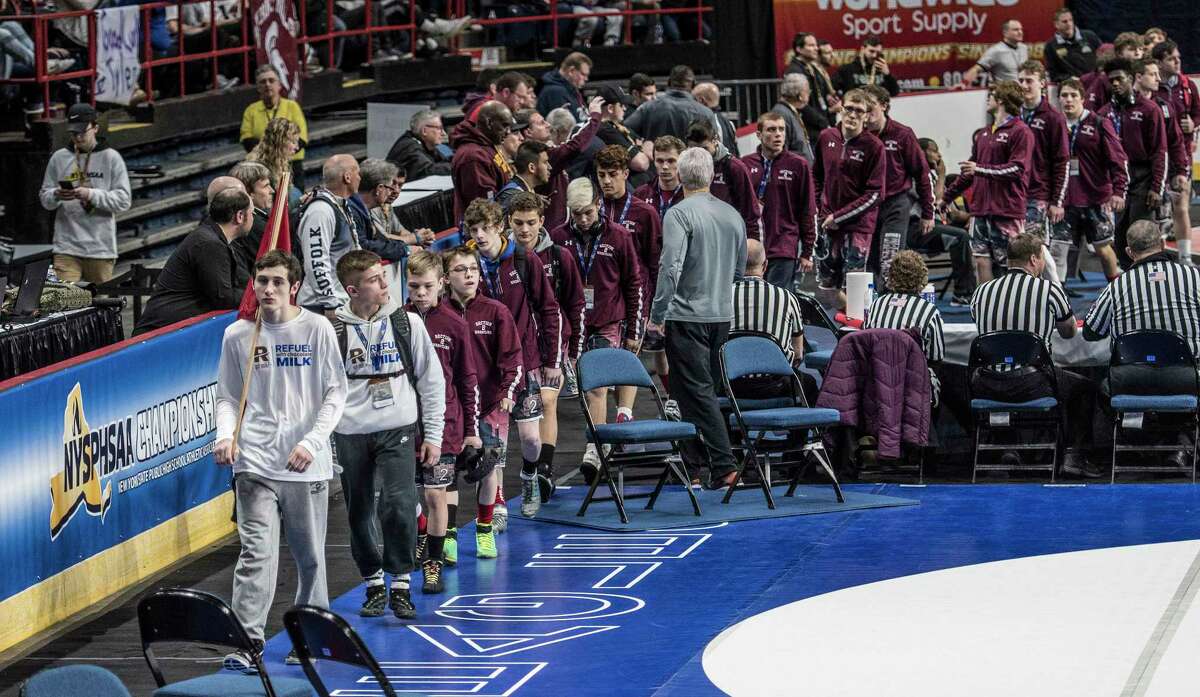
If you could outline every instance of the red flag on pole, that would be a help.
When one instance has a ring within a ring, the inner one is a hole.
[[[266,253],[275,249],[291,253],[291,241],[287,202],[288,198],[287,193],[290,186],[290,177],[286,173],[281,179],[279,188],[276,193],[274,204],[255,259],[262,258]],[[239,319],[255,320],[258,306],[254,290],[254,278],[252,269],[251,277],[244,292],[239,308]]]

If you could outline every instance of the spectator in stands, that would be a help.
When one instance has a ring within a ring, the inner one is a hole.
[[[954,281],[954,290],[950,304],[957,307],[968,306],[975,287],[975,279],[969,235],[963,225],[969,224],[969,215],[961,213],[964,219],[960,221],[951,220],[945,211],[935,207],[933,228],[927,231],[921,203],[917,200],[909,210],[909,225],[905,247],[927,256],[946,253],[950,256],[951,270]],[[945,190],[946,178],[945,164],[935,141],[921,137],[918,141],[928,164],[933,200],[939,202]]]
[[[236,48],[241,45],[241,21],[242,5],[238,0],[218,0],[211,3],[192,3],[179,6],[172,5],[165,8],[164,17],[171,37],[172,49],[180,44],[179,37],[181,33],[184,53],[194,53],[216,49]],[[213,86],[222,90],[236,86],[241,79],[234,76],[242,70],[241,56],[230,55],[218,59],[219,70],[214,77],[211,72],[209,60],[187,64],[189,91],[209,89]]]
[[[456,222],[461,220],[467,205],[478,197],[491,201],[514,174],[498,148],[515,124],[511,111],[502,103],[492,101],[481,107],[476,124],[465,121],[456,126],[450,138],[450,144],[455,150],[451,165],[451,174],[454,187],[454,214]]]
[[[672,70],[668,78],[666,91],[656,97],[653,101],[645,103],[625,119],[625,125],[644,138],[655,139],[664,135],[670,135],[682,139],[686,137],[688,126],[694,119],[706,119],[713,123],[714,128],[718,128],[715,115],[712,111],[695,100],[690,93],[695,81],[694,74],[691,68],[685,65],[677,65]]]
[[[973,135],[971,159],[960,164],[961,174],[942,196],[947,204],[970,189],[972,221],[971,226],[972,251],[975,258],[977,277],[980,283],[993,279],[993,265],[1006,265],[1008,242],[1023,232],[1026,213],[1026,188],[1034,144],[1034,138],[1028,127],[1018,117],[1023,101],[1023,91],[1018,83],[1003,80],[989,89],[987,107],[994,120],[994,126],[980,128]]]
[[[629,167],[633,175],[631,182],[635,188],[645,181],[649,180],[651,163],[652,143],[643,139],[624,125],[624,119],[628,109],[633,106],[634,100],[617,86],[604,86],[598,92],[598,96],[602,98],[601,125],[596,134],[593,146],[597,143],[604,145],[617,145],[625,148],[629,158]],[[584,156],[595,156],[589,147]]]
[[[153,293],[133,332],[137,335],[213,311],[238,308],[250,274],[242,271],[231,243],[249,233],[254,223],[254,203],[244,190],[231,187],[218,192],[209,203],[206,219],[182,241],[170,256],[156,280]]]
[[[801,73],[789,73],[784,76],[779,88],[779,98],[771,111],[780,115],[784,119],[787,130],[787,149],[799,155],[811,163],[813,159],[812,143],[821,131],[815,128],[822,121],[818,116],[811,125],[803,116],[808,109],[811,91],[808,79]]]
[[[827,72],[836,70],[839,66],[838,57],[830,41],[826,40],[818,40],[818,51],[819,61],[821,65]]]
[[[1087,97],[1088,107],[1093,110],[1097,110],[1107,104],[1112,99],[1112,89],[1104,70],[1107,60],[1097,63],[1096,70],[1084,75],[1079,78],[1088,90]],[[1123,32],[1116,37],[1113,46],[1113,57],[1128,60],[1131,64],[1142,59],[1143,47],[1142,37],[1134,32]]]
[[[746,243],[747,253],[743,275],[734,282],[732,299],[734,313],[729,332],[758,332],[768,334],[781,347],[799,378],[808,404],[814,406],[818,390],[815,378],[802,370],[804,350],[803,318],[798,300],[791,290],[763,278],[769,267],[768,254],[758,240],[748,239]]]
[[[884,198],[880,206],[873,242],[872,256],[867,265],[883,279],[890,278],[888,271],[893,258],[903,248],[912,208],[919,205],[922,230],[922,234],[930,234],[934,225],[934,202],[927,160],[912,129],[890,117],[890,95],[882,87],[871,85],[863,88],[869,99],[869,109],[866,119],[866,128],[883,142],[886,152]]]
[[[494,84],[494,95],[490,98],[506,105],[514,115],[518,110],[534,108],[537,96],[534,89],[531,85],[532,78],[524,73],[509,70],[501,75]]]
[[[865,129],[865,118],[870,106],[869,97],[861,90],[851,90],[844,95],[841,124],[822,131],[817,144],[815,176],[820,198],[819,215],[821,220],[816,251],[818,262],[818,286],[828,292],[837,291],[839,300],[844,300],[843,287],[847,273],[865,270],[882,196],[885,177],[886,156],[882,141]]]
[[[1054,21],[1055,35],[1044,45],[1044,58],[1051,82],[1059,82],[1069,77],[1079,77],[1094,70],[1096,66],[1096,50],[1101,46],[1101,41],[1095,33],[1088,30],[1080,30],[1075,23],[1070,9],[1063,7],[1054,12]]]
[[[711,82],[703,82],[696,85],[692,91],[693,97],[700,103],[713,111],[718,123],[721,141],[728,151],[738,153],[736,130],[732,122],[720,112],[720,92],[717,86]]]
[[[852,89],[871,84],[882,86],[893,96],[899,93],[899,85],[895,77],[890,74],[890,67],[884,56],[884,50],[879,36],[872,34],[863,38],[857,58],[849,63],[840,67],[832,79],[834,86],[841,95]]]
[[[918,333],[927,362],[931,383],[932,407],[939,406],[941,385],[935,369],[940,365],[945,353],[944,324],[937,306],[922,298],[921,293],[928,281],[928,273],[924,261],[920,255],[910,250],[903,250],[896,255],[887,272],[887,292],[877,297],[868,309],[862,325],[863,329],[913,329]]]
[[[697,25],[697,15],[693,13],[660,14],[664,38],[668,42],[674,43],[682,41],[700,41],[707,42],[711,40],[712,31],[707,19],[702,20]],[[698,6],[691,0],[660,0],[659,4],[664,9],[694,9]]]
[[[403,178],[396,165],[383,159],[369,158],[359,164],[360,180],[357,194],[348,198],[347,205],[358,234],[358,246],[377,255],[399,270],[404,268],[409,251],[408,246],[404,241],[394,239],[385,223],[386,218],[375,214],[380,210],[387,211],[399,193]]]
[[[67,123],[71,144],[55,152],[47,164],[39,196],[43,209],[54,211],[53,264],[57,277],[64,282],[85,281],[101,284],[111,279],[117,254],[116,231],[116,215],[131,207],[131,189],[124,161],[120,154],[98,136],[99,126],[96,110],[86,103],[78,103],[68,109]]]
[[[1059,87],[1059,99],[1069,132],[1070,164],[1064,225],[1052,228],[1051,250],[1061,273],[1066,273],[1069,250],[1072,243],[1079,247],[1086,241],[1100,259],[1106,277],[1111,281],[1119,274],[1116,255],[1113,249],[1113,216],[1123,210],[1129,181],[1125,153],[1111,121],[1084,108],[1085,96],[1082,82],[1076,78],[1068,78]]]
[[[956,88],[963,89],[973,86],[981,74],[988,74],[990,83],[1006,80],[1017,80],[1019,67],[1029,59],[1029,48],[1023,41],[1023,28],[1019,20],[1009,19],[1001,24],[1002,40],[989,47],[972,67],[965,73]]]
[[[703,148],[688,148],[679,157],[679,174],[686,198],[668,212],[665,220],[660,271],[648,325],[664,333],[674,389],[671,394],[678,402],[683,420],[695,424],[702,441],[688,441],[683,452],[691,467],[707,464],[710,470],[709,488],[719,488],[731,485],[735,472],[727,427],[717,402],[717,387],[720,383],[719,349],[727,337],[733,315],[733,282],[746,267],[746,229],[740,213],[708,192],[714,177],[712,155]]]
[[[696,120],[690,125],[686,141],[689,146],[703,147],[712,155],[715,172],[708,188],[710,194],[734,207],[742,216],[747,234],[761,240],[762,222],[762,206],[755,194],[755,188],[746,165],[725,148],[721,142],[718,134],[709,120]]]
[[[794,57],[785,70],[783,76],[786,82],[788,74],[799,74],[805,78],[810,89],[809,95],[801,109],[800,114],[807,129],[810,143],[815,141],[821,131],[834,123],[841,108],[841,102],[828,73],[820,61],[817,37],[810,33],[803,32],[796,34],[793,40]]]
[[[523,191],[536,195],[535,190],[550,183],[551,173],[549,155],[550,147],[544,143],[534,140],[526,140],[519,148],[513,162],[514,176],[501,189],[495,198],[507,215],[510,211],[510,205],[514,197]]]
[[[1167,33],[1162,29],[1158,27],[1150,27],[1143,34],[1143,41],[1147,51],[1152,51],[1156,45],[1168,39]]]
[[[273,187],[278,188],[282,183],[285,172],[293,178],[289,186],[289,201],[298,201],[304,179],[294,180],[298,170],[302,175],[304,164],[293,159],[300,146],[300,131],[294,122],[283,118],[277,118],[269,122],[263,137],[247,156],[247,161],[263,163],[271,173]]]
[[[589,79],[593,64],[592,59],[580,52],[573,52],[564,57],[557,70],[548,71],[542,75],[542,88],[537,98],[536,109],[545,117],[554,109],[562,107],[571,110],[573,115],[579,120],[586,118],[586,104],[581,90]]]
[[[562,144],[570,138],[572,132],[577,124],[577,120],[568,108],[559,108],[553,110],[546,115],[545,119],[551,131],[551,143],[555,145]]]
[[[1196,149],[1196,126],[1200,121],[1200,92],[1193,81],[1182,72],[1181,58],[1178,46],[1173,41],[1165,39],[1153,47],[1152,56],[1158,65],[1161,77],[1160,87],[1156,94],[1159,102],[1168,104],[1174,115],[1182,135],[1181,146],[1176,149],[1177,157],[1180,161],[1171,182],[1173,227],[1181,263],[1191,263],[1190,215],[1191,171],[1192,156]]]
[[[350,212],[348,199],[358,191],[360,182],[360,168],[352,155],[332,155],[324,164],[322,174],[322,185],[315,189],[311,199],[304,208],[297,228],[303,249],[304,277],[295,301],[310,311],[326,314],[331,320],[336,310],[348,301],[349,296],[336,277],[336,264],[346,252],[357,247],[360,231],[356,228],[355,219]]]
[[[282,535],[296,564],[297,602],[328,609],[325,557],[329,481],[334,476],[330,440],[346,402],[347,382],[334,330],[328,321],[291,304],[288,297],[299,289],[301,269],[298,261],[291,255],[276,249],[255,263],[254,290],[262,315],[261,326],[250,320],[238,320],[226,328],[222,343],[217,382],[215,463],[233,467],[240,552],[233,576],[232,609],[261,655],[265,626],[276,588]],[[256,362],[255,378],[243,389],[252,333],[267,356],[265,362]],[[254,668],[253,658],[239,652],[226,657],[225,665],[238,671]]]
[[[410,121],[410,129],[400,136],[388,152],[386,159],[404,171],[410,180],[416,180],[435,175],[445,176],[451,174],[451,161],[437,148],[445,141],[446,135],[440,114],[432,110],[423,110],[416,113]]]
[[[1121,266],[1128,266],[1130,259],[1126,254],[1126,232],[1135,221],[1151,219],[1154,209],[1160,205],[1167,185],[1168,167],[1168,148],[1166,126],[1162,111],[1156,104],[1138,93],[1134,83],[1137,68],[1145,71],[1147,64],[1139,63],[1135,65],[1126,60],[1117,58],[1106,64],[1105,71],[1113,90],[1113,99],[1099,110],[1098,115],[1112,121],[1127,157],[1129,173],[1129,188],[1124,208],[1117,217],[1114,238],[1114,244]]]
[[[1025,230],[1041,235],[1045,245],[1049,244],[1055,228],[1064,228],[1064,203],[1067,191],[1070,163],[1069,136],[1064,118],[1043,95],[1045,88],[1045,72],[1041,63],[1030,60],[1021,65],[1018,84],[1022,87],[1023,100],[1020,116],[1033,136],[1033,151],[1027,178]],[[1047,254],[1046,271],[1050,279],[1065,283],[1066,269],[1062,269],[1061,275],[1047,249],[1043,247]]]
[[[762,210],[762,244],[766,249],[763,264],[764,268],[757,275],[764,275],[767,282],[789,291],[795,288],[797,271],[802,274],[813,270],[812,256],[816,237],[816,222],[818,207],[811,168],[806,160],[785,149],[786,131],[784,118],[773,110],[759,116],[757,128],[760,144],[758,150],[742,159],[747,168]]]
[[[631,109],[636,109],[643,104],[654,100],[657,95],[657,86],[654,80],[644,73],[639,72],[632,75],[629,80],[628,85],[628,90],[633,100],[632,104],[630,105]]]
[[[526,133],[531,125],[530,121],[521,118],[514,113],[514,123],[509,132],[501,142],[499,150],[510,166],[516,155],[518,148],[524,141],[526,137]]]
[[[268,63],[260,66],[255,72],[255,81],[260,99],[247,106],[243,113],[239,136],[239,140],[247,152],[251,152],[264,138],[269,122],[278,118],[285,119],[295,124],[298,134],[298,148],[290,157],[293,171],[292,180],[299,189],[304,186],[303,163],[308,142],[308,132],[307,123],[302,109],[298,103],[283,96],[285,89],[278,71]]]
[[[999,331],[1018,331],[1031,333],[1039,337],[1050,351],[1052,333],[1056,331],[1062,338],[1069,339],[1077,333],[1077,322],[1063,287],[1044,278],[1044,244],[1038,235],[1023,233],[1015,237],[1008,245],[1007,274],[980,284],[971,301],[971,313],[981,335]],[[1072,447],[1067,450],[1062,468],[1065,473],[1093,478],[1101,475],[1087,460],[1085,451],[1091,442],[1091,428],[1094,393],[1091,381],[1076,373],[1055,367],[1054,371],[1059,389],[1058,399],[1064,404],[1064,432],[1070,434]],[[1028,401],[1051,395],[1046,377],[1025,366],[1011,365],[1002,371],[1016,373],[999,379],[983,374],[972,383],[976,396],[1010,402]],[[1010,451],[1003,454],[1003,462],[1013,466],[1021,464],[1018,453]]]

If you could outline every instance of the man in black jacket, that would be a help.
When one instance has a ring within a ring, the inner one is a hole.
[[[447,138],[440,114],[432,110],[423,110],[415,113],[410,122],[410,130],[401,135],[391,148],[385,159],[395,165],[406,174],[408,179],[415,180],[434,175],[448,175],[452,172],[450,160],[436,147]]]
[[[1064,7],[1056,11],[1054,15],[1055,34],[1044,46],[1044,59],[1050,81],[1057,83],[1071,77],[1080,77],[1095,70],[1097,66],[1096,51],[1101,44],[1099,37],[1091,31],[1081,30],[1074,24],[1072,11]]]
[[[215,310],[233,309],[238,307],[249,277],[240,272],[230,243],[250,230],[254,221],[254,207],[250,197],[239,188],[232,187],[216,192],[208,206],[208,217],[180,243],[163,268],[156,282],[154,291],[133,333],[137,335]]]
[[[888,91],[891,96],[896,96],[900,90],[896,78],[890,74],[890,68],[883,56],[884,51],[881,39],[876,35],[871,34],[864,38],[856,59],[840,67],[832,79],[834,86],[841,95],[852,89],[871,84],[879,85]]]

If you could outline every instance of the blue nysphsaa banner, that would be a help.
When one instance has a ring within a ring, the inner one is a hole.
[[[236,318],[228,312],[0,392],[0,421],[7,436],[0,441],[0,474],[6,482],[0,489],[0,548],[4,573],[0,573],[0,601],[229,491],[230,471],[214,464],[216,378],[223,330]]]

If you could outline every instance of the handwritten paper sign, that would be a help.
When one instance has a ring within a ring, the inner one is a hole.
[[[139,58],[139,48],[142,40],[138,6],[128,6],[100,9],[96,14],[97,31],[100,41],[97,51],[96,101],[101,102],[128,105],[132,95],[137,88],[141,70]]]

